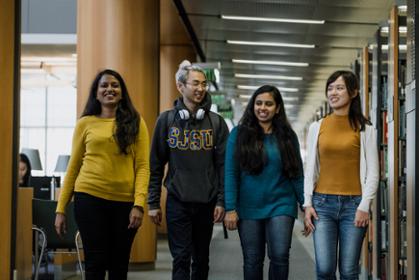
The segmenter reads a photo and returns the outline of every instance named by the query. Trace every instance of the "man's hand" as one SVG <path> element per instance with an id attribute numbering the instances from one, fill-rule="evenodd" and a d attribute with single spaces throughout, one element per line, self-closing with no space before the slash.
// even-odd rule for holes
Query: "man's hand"
<path id="1" fill-rule="evenodd" d="M 222 219 L 223 221 L 225 210 L 224 212 L 224 207 L 220 206 L 216 206 L 214 210 L 214 221 L 212 222 L 217 223 L 222 222 Z"/>
<path id="2" fill-rule="evenodd" d="M 154 224 L 159 225 L 161 224 L 162 218 L 162 214 L 161 209 L 153 209 L 148 211 L 148 214 Z"/>

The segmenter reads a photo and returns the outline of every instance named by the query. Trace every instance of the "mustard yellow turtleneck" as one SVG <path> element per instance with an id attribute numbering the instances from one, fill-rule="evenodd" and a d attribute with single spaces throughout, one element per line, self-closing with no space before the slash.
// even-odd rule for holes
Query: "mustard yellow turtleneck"
<path id="1" fill-rule="evenodd" d="M 320 175 L 314 191 L 318 193 L 340 195 L 362 195 L 360 179 L 360 131 L 354 131 L 349 122 L 348 116 L 342 116 L 331 114 L 323 119 L 320 128 L 318 146 L 320 165 Z"/>

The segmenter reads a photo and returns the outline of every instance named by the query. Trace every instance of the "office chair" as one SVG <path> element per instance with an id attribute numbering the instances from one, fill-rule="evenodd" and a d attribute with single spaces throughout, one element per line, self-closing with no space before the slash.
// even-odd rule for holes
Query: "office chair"
<path id="1" fill-rule="evenodd" d="M 79 243 L 80 237 L 74 216 L 74 203 L 70 202 L 67 208 L 66 220 L 67 224 L 67 233 L 61 238 L 56 234 L 54 223 L 55 220 L 57 201 L 38 199 L 34 198 L 32 201 L 33 214 L 32 215 L 33 226 L 32 228 L 34 232 L 36 232 L 42 236 L 41 252 L 38 257 L 35 257 L 35 275 L 34 279 L 38 280 L 39 271 L 43 255 L 44 255 L 46 251 L 54 251 L 58 249 L 66 249 L 69 251 L 59 252 L 55 253 L 68 253 L 75 249 L 78 259 L 78 264 L 81 274 L 83 280 L 84 278 L 84 274 L 80 254 L 80 248 Z M 39 249 L 38 238 L 35 238 L 35 253 Z"/>

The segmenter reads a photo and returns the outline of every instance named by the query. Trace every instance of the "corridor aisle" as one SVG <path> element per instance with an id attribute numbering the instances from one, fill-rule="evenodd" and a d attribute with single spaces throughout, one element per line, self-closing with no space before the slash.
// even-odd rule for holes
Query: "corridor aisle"
<path id="1" fill-rule="evenodd" d="M 211 244 L 210 271 L 209 280 L 239 280 L 243 279 L 242 272 L 242 258 L 239 238 L 236 230 L 229 232 L 229 239 L 224 239 L 221 225 L 217 225 L 214 229 L 213 239 Z M 302 237 L 301 232 L 302 226 L 301 222 L 296 221 L 290 254 L 290 267 L 289 280 L 305 280 L 314 279 L 314 259 L 312 241 L 312 237 L 306 238 Z M 169 280 L 171 271 L 171 256 L 165 239 L 158 240 L 158 259 L 156 263 L 156 269 L 152 271 L 129 272 L 128 279 L 131 280 L 139 279 L 144 280 Z M 266 257 L 265 262 L 265 279 L 267 279 L 268 267 Z"/>

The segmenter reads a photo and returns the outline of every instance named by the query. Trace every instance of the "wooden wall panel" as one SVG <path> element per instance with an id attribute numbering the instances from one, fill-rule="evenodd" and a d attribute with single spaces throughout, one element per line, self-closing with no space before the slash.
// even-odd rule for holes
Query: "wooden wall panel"
<path id="1" fill-rule="evenodd" d="M 14 82 L 15 78 L 14 73 L 15 68 L 14 64 L 15 52 L 15 19 L 16 15 L 15 6 L 15 1 L 0 0 L 0 37 L 3 43 L 0 46 L 0 70 L 1 68 L 0 82 L 2 89 L 2 95 L 0 105 L 0 130 L 3 134 L 0 138 L 0 156 L 1 160 L 0 167 L 0 254 L 0 279 L 9 279 L 11 271 L 12 217 L 12 185 L 14 181 L 12 177 L 13 171 L 13 158 L 14 108 L 14 93 L 15 87 Z"/>
<path id="2" fill-rule="evenodd" d="M 196 56 L 194 51 L 192 47 L 187 45 L 160 45 L 160 50 L 160 112 L 173 108 L 173 101 L 181 95 L 176 88 L 175 75 L 178 69 L 179 64 L 186 59 L 192 62 L 196 61 Z"/>

